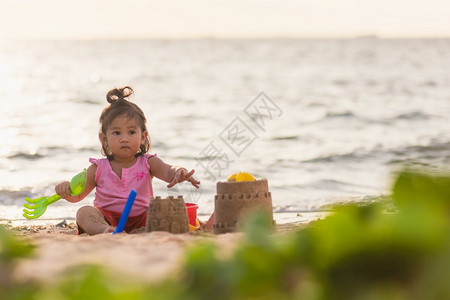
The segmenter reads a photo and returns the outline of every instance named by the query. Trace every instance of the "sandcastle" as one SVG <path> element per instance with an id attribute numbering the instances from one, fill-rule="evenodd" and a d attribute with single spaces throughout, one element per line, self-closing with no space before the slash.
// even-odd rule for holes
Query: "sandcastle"
<path id="1" fill-rule="evenodd" d="M 271 194 L 268 188 L 268 182 L 266 178 L 252 181 L 230 181 L 217 183 L 217 195 L 215 195 L 215 212 L 213 229 L 216 234 L 238 231 L 241 227 L 241 224 L 244 218 L 251 212 L 258 211 L 262 211 L 270 220 L 274 225 L 273 216 L 273 212 Z"/>
<path id="2" fill-rule="evenodd" d="M 189 232 L 189 225 L 185 202 L 182 196 L 175 198 L 171 196 L 164 198 L 158 196 L 152 198 L 149 206 L 146 227 L 146 232 L 155 231 L 165 231 L 173 233 L 184 233 Z"/>

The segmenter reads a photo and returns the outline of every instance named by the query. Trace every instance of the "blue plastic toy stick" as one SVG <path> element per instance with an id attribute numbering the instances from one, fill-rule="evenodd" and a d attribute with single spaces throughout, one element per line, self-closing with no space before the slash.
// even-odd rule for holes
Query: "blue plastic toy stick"
<path id="1" fill-rule="evenodd" d="M 116 229 L 113 233 L 114 234 L 123 232 L 131 209 L 135 199 L 137 193 L 135 190 L 131 190 L 123 211 L 119 221 L 118 225 Z"/>

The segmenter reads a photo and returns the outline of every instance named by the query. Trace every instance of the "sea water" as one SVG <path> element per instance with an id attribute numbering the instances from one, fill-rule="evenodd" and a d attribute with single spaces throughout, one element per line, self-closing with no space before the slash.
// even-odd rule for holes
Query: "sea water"
<path id="1" fill-rule="evenodd" d="M 212 212 L 217 181 L 223 181 L 234 172 L 248 171 L 258 178 L 268 178 L 275 212 L 316 211 L 327 205 L 348 199 L 357 199 L 361 201 L 389 193 L 395 171 L 407 164 L 422 165 L 433 168 L 446 168 L 450 160 L 450 40 L 345 39 L 341 40 L 228 40 L 201 39 L 188 40 L 1 41 L 0 47 L 0 220 L 20 220 L 24 197 L 52 196 L 56 184 L 73 176 L 88 166 L 90 157 L 101 158 L 98 117 L 106 104 L 105 95 L 110 88 L 131 85 L 136 92 L 133 99 L 146 113 L 153 152 L 166 162 L 196 170 L 195 177 L 201 181 L 201 189 L 197 191 L 184 183 L 172 189 L 166 189 L 167 183 L 154 179 L 155 196 L 183 195 L 186 201 L 198 203 L 200 215 Z M 93 203 L 92 194 L 76 205 L 61 200 L 49 207 L 42 219 L 73 218 L 78 207 Z"/>

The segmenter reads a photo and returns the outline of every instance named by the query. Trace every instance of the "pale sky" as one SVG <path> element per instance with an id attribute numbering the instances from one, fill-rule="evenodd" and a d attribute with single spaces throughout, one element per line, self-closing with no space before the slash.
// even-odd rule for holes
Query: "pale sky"
<path id="1" fill-rule="evenodd" d="M 450 37 L 450 1 L 445 0 L 252 0 L 69 0 L 0 0 L 0 38 L 49 38 L 53 39 L 144 38 L 200 38 L 204 37 L 229 38 L 315 37 L 319 38 L 340 37 L 351 37 L 374 34 L 383 37 Z"/>

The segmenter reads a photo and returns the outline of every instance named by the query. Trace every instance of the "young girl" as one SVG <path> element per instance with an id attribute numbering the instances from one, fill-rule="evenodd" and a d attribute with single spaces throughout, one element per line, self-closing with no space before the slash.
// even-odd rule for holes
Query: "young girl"
<path id="1" fill-rule="evenodd" d="M 194 170 L 188 172 L 185 168 L 169 165 L 153 154 L 147 154 L 151 147 L 144 114 L 138 106 L 127 99 L 133 94 L 133 89 L 127 86 L 119 89 L 113 89 L 108 92 L 106 98 L 110 104 L 103 111 L 100 117 L 100 128 L 99 137 L 102 147 L 102 153 L 107 158 L 99 159 L 90 159 L 91 164 L 87 170 L 87 179 L 85 188 L 82 194 L 78 196 L 70 196 L 70 183 L 66 181 L 59 184 L 55 187 L 56 193 L 70 202 L 78 202 L 85 198 L 96 187 L 94 206 L 83 206 L 77 212 L 76 219 L 79 233 L 95 234 L 113 232 L 117 225 L 131 189 L 136 190 L 137 195 L 125 227 L 126 233 L 145 226 L 150 199 L 153 195 L 152 182 L 153 176 L 169 183 L 166 187 L 170 188 L 179 182 L 188 181 L 198 189 L 200 182 L 193 178 Z"/>

